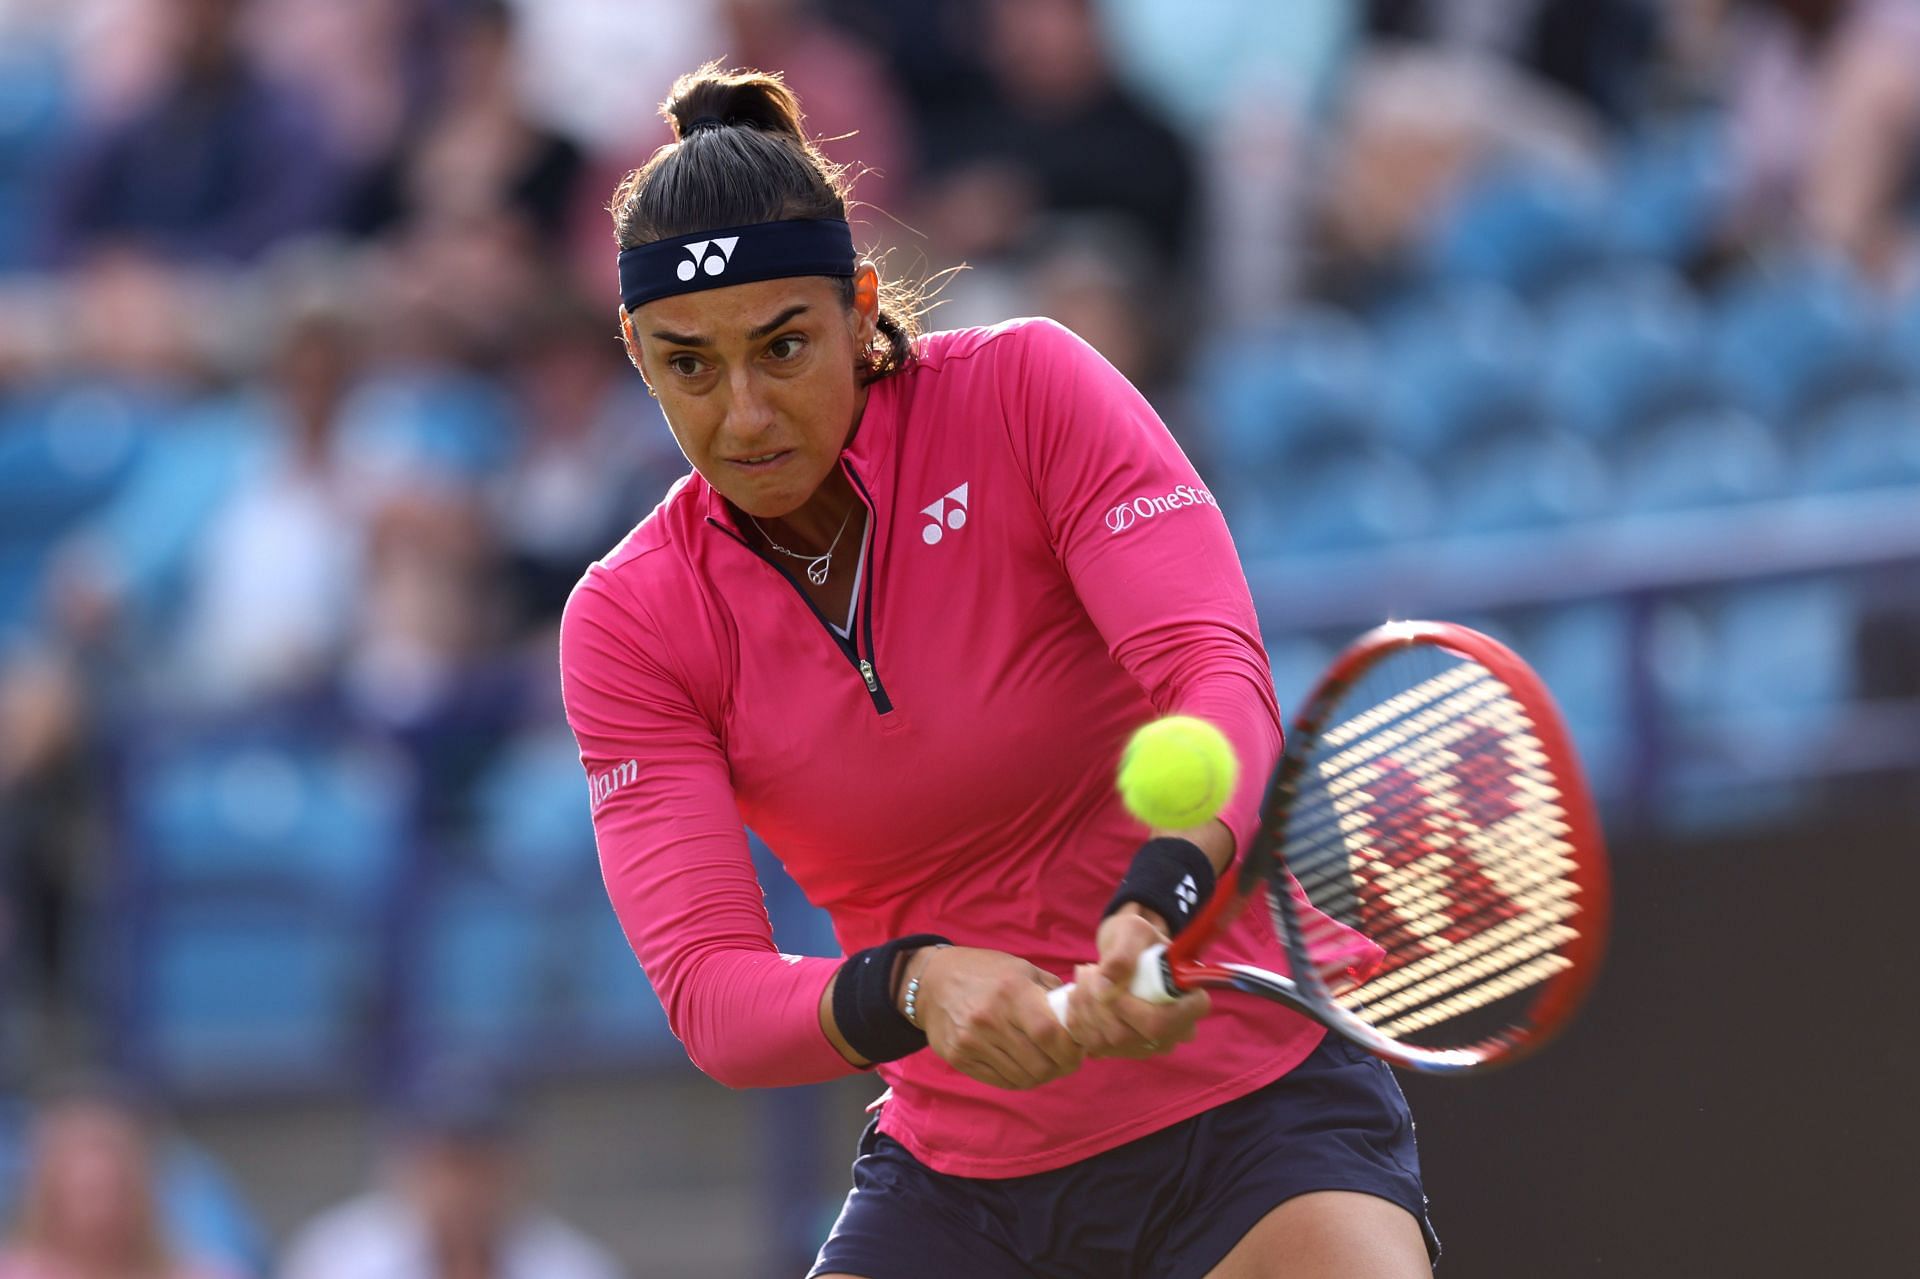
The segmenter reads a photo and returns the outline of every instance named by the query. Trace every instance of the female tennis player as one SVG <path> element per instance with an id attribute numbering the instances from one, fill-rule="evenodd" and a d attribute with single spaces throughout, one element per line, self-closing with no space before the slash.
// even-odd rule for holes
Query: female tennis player
<path id="1" fill-rule="evenodd" d="M 573 591 L 561 630 L 565 705 L 587 771 L 603 876 L 624 927 L 693 1062 L 732 1087 L 794 1085 L 873 1069 L 890 1088 L 859 1148 L 852 1192 L 811 1274 L 879 1279 L 1148 1275 L 1394 1278 L 1428 1273 L 1431 1242 L 1408 1111 L 1386 1065 L 1266 1000 L 1190 996 L 1159 1006 L 1124 993 L 1134 956 L 1179 929 L 1253 830 L 1263 781 L 1280 752 L 1279 716 L 1248 590 L 1220 509 L 1147 402 L 1085 343 L 1044 319 L 924 336 L 850 239 L 845 178 L 807 141 L 797 101 L 776 76 L 707 67 L 677 82 L 663 108 L 677 135 L 614 193 L 624 340 L 693 470 Z M 1237 746 L 1244 779 L 1221 819 L 1198 831 L 1145 833 L 1114 796 L 1120 746 L 1143 721 L 1174 711 L 1211 719 Z M 742 826 L 756 830 L 834 925 L 845 959 L 777 952 Z M 1209 955 L 1284 968 L 1266 911 L 1247 911 Z M 1048 1009 L 1046 990 L 1076 980 L 1065 1028 Z"/>

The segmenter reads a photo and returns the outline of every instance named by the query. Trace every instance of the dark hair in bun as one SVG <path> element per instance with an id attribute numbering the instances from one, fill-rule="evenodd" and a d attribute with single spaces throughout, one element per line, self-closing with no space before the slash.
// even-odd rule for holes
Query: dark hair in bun
<path id="1" fill-rule="evenodd" d="M 851 184 L 846 168 L 829 161 L 805 134 L 799 100 L 778 74 L 745 69 L 725 70 L 714 61 L 676 80 L 661 109 L 677 138 L 620 181 L 610 204 L 618 246 L 623 250 L 662 239 L 730 227 L 785 220 L 846 219 Z M 868 354 L 864 376 L 871 381 L 905 365 L 918 329 L 919 295 L 912 289 L 882 281 L 877 344 Z M 844 281 L 847 305 L 852 305 L 853 282 Z"/>

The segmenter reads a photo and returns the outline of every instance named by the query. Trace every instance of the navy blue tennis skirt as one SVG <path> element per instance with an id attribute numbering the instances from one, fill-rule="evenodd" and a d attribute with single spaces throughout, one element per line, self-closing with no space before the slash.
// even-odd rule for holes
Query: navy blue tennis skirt
<path id="1" fill-rule="evenodd" d="M 1427 1216 L 1411 1117 L 1388 1065 L 1330 1033 L 1306 1060 L 1274 1084 L 1140 1139 L 1057 1170 L 1006 1179 L 973 1179 L 937 1173 L 871 1123 L 860 1141 L 852 1191 L 810 1274 L 841 1273 L 878 1279 L 1202 1279 L 1270 1210 L 1296 1195 L 1319 1190 L 1358 1190 L 1397 1203 L 1417 1219 L 1434 1260 L 1440 1248 Z"/>

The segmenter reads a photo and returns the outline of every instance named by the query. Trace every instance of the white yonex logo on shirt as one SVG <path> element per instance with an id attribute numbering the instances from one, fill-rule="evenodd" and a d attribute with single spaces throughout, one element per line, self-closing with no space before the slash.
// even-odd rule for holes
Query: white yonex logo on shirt
<path id="1" fill-rule="evenodd" d="M 929 506 L 922 508 L 922 513 L 932 521 L 922 532 L 923 539 L 929 546 L 942 541 L 946 529 L 959 530 L 966 523 L 969 500 L 969 484 L 963 483 Z"/>
<path id="2" fill-rule="evenodd" d="M 720 275 L 729 263 L 739 237 L 733 236 L 690 242 L 681 247 L 689 255 L 688 260 L 681 262 L 677 269 L 678 278 L 683 281 L 693 280 L 697 270 L 704 270 L 707 275 Z"/>
<path id="3" fill-rule="evenodd" d="M 1197 884 L 1192 875 L 1188 874 L 1184 876 L 1175 890 L 1175 895 L 1181 905 L 1183 914 L 1190 914 L 1197 904 Z"/>
<path id="4" fill-rule="evenodd" d="M 629 760 L 608 771 L 597 775 L 589 775 L 590 793 L 590 806 L 596 808 L 615 791 L 637 779 L 638 765 L 636 760 Z"/>
<path id="5" fill-rule="evenodd" d="M 1136 523 L 1179 508 L 1205 504 L 1218 508 L 1218 502 L 1208 490 L 1201 486 L 1182 484 L 1163 495 L 1141 496 L 1113 507 L 1106 513 L 1105 522 L 1110 533 L 1117 534 L 1133 527 Z"/>

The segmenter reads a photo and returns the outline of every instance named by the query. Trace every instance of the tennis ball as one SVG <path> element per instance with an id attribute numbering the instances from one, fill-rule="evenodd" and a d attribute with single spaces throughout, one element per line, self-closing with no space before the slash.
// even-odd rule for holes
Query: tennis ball
<path id="1" fill-rule="evenodd" d="M 1212 724 L 1191 716 L 1168 716 L 1142 726 L 1129 741 L 1120 762 L 1117 785 L 1127 809 L 1152 829 L 1182 830 L 1201 825 L 1213 818 L 1231 797 L 1238 775 L 1238 760 L 1228 739 Z"/>

